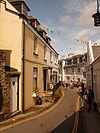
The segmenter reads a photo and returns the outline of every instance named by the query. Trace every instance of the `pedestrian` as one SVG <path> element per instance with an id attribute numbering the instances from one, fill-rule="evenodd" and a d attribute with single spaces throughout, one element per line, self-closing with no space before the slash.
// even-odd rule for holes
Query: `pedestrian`
<path id="1" fill-rule="evenodd" d="M 84 92 L 86 89 L 86 82 L 84 82 Z"/>
<path id="2" fill-rule="evenodd" d="M 88 112 L 90 112 L 93 100 L 94 96 L 94 94 L 92 90 L 91 91 L 91 86 L 88 86 L 87 101 L 88 103 Z"/>
<path id="3" fill-rule="evenodd" d="M 85 107 L 87 103 L 87 91 L 84 91 L 83 99 L 84 103 Z"/>

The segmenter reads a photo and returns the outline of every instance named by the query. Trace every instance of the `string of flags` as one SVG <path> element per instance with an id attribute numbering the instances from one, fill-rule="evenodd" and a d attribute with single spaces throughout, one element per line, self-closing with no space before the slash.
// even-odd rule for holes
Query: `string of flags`
<path id="1" fill-rule="evenodd" d="M 66 50 L 67 49 L 62 50 L 58 50 L 59 53 L 63 53 L 67 51 L 73 52 L 72 51 L 76 49 L 82 50 L 81 49 L 81 48 L 87 46 L 85 45 L 90 43 L 88 42 L 83 41 L 76 39 L 73 40 L 79 43 L 77 44 L 79 45 L 75 45 L 71 47 Z"/>
<path id="2" fill-rule="evenodd" d="M 84 47 L 90 43 L 87 41 L 85 41 L 77 39 L 72 40 L 76 43 L 78 48 L 80 47 Z"/>
<path id="3" fill-rule="evenodd" d="M 69 51 L 71 51 L 76 48 L 77 49 L 83 48 L 81 47 L 83 46 L 84 47 L 89 44 L 89 42 L 77 39 L 73 39 L 73 41 L 77 43 L 77 45 L 75 45 L 72 47 L 68 48 Z M 41 28 L 46 31 L 52 33 L 53 34 L 57 33 L 55 34 L 61 35 L 61 31 L 60 33 L 59 31 L 55 29 L 51 29 L 46 26 L 41 25 Z M 66 52 L 66 50 L 58 50 L 59 54 L 60 53 Z"/>
<path id="4" fill-rule="evenodd" d="M 74 39 L 74 41 L 79 42 L 81 44 L 88 44 L 90 43 L 82 40 Z"/>
<path id="5" fill-rule="evenodd" d="M 49 32 L 53 34 L 53 33 L 60 34 L 60 32 L 56 31 L 58 30 L 47 28 L 49 27 L 43 26 L 41 24 L 41 28 L 44 30 Z"/>

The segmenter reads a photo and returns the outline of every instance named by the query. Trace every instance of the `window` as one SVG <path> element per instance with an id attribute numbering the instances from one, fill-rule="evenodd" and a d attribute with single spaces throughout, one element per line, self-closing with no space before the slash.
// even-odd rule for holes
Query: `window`
<path id="1" fill-rule="evenodd" d="M 74 68 L 72 68 L 72 73 L 74 73 Z"/>
<path id="2" fill-rule="evenodd" d="M 47 51 L 46 46 L 44 46 L 44 60 L 47 60 L 46 53 Z"/>
<path id="3" fill-rule="evenodd" d="M 65 74 L 69 73 L 68 72 L 68 68 L 65 68 Z"/>
<path id="4" fill-rule="evenodd" d="M 37 83 L 38 75 L 38 68 L 34 67 L 33 68 L 33 91 L 35 91 L 37 87 Z"/>
<path id="5" fill-rule="evenodd" d="M 52 51 L 50 51 L 50 62 L 52 62 Z"/>
<path id="6" fill-rule="evenodd" d="M 37 39 L 34 35 L 34 53 L 37 54 L 38 54 L 38 47 L 37 43 Z"/>
<path id="7" fill-rule="evenodd" d="M 77 58 L 76 58 L 74 59 L 73 60 L 73 64 L 77 64 Z"/>
<path id="8" fill-rule="evenodd" d="M 72 64 L 72 60 L 68 60 L 68 65 L 71 65 Z"/>
<path id="9" fill-rule="evenodd" d="M 84 57 L 80 57 L 79 59 L 81 64 L 83 60 L 82 58 Z"/>
<path id="10" fill-rule="evenodd" d="M 55 57 L 55 63 L 57 66 L 58 63 L 58 59 L 56 55 Z"/>
<path id="11" fill-rule="evenodd" d="M 86 72 L 83 72 L 83 78 L 86 78 Z"/>
<path id="12" fill-rule="evenodd" d="M 80 72 L 80 68 L 77 68 L 77 72 Z"/>
<path id="13" fill-rule="evenodd" d="M 68 75 L 67 80 L 70 80 L 70 77 Z"/>
<path id="14" fill-rule="evenodd" d="M 77 78 L 77 81 L 80 82 L 80 78 Z"/>
<path id="15" fill-rule="evenodd" d="M 68 60 L 65 60 L 65 65 L 68 65 Z"/>

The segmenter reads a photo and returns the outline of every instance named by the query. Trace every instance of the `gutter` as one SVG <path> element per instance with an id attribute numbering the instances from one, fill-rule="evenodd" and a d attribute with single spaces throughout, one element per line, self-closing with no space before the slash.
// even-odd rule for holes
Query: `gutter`
<path id="1" fill-rule="evenodd" d="M 22 88 L 22 113 L 24 113 L 24 86 L 25 76 L 24 78 L 25 74 L 25 60 L 24 62 L 25 58 L 25 22 L 23 20 L 23 55 L 22 59 L 23 69 L 23 78 L 22 85 L 23 83 Z"/>

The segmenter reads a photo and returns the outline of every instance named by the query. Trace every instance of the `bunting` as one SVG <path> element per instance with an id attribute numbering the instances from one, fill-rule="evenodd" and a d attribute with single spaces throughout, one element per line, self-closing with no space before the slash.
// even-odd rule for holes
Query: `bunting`
<path id="1" fill-rule="evenodd" d="M 79 42 L 81 44 L 86 44 L 86 45 L 90 43 L 82 40 L 74 39 L 75 42 Z"/>
<path id="2" fill-rule="evenodd" d="M 54 33 L 58 34 L 59 36 L 60 32 L 56 31 L 58 30 L 47 28 L 49 27 L 43 26 L 41 24 L 41 28 L 44 30 L 49 32 L 53 34 Z"/>

